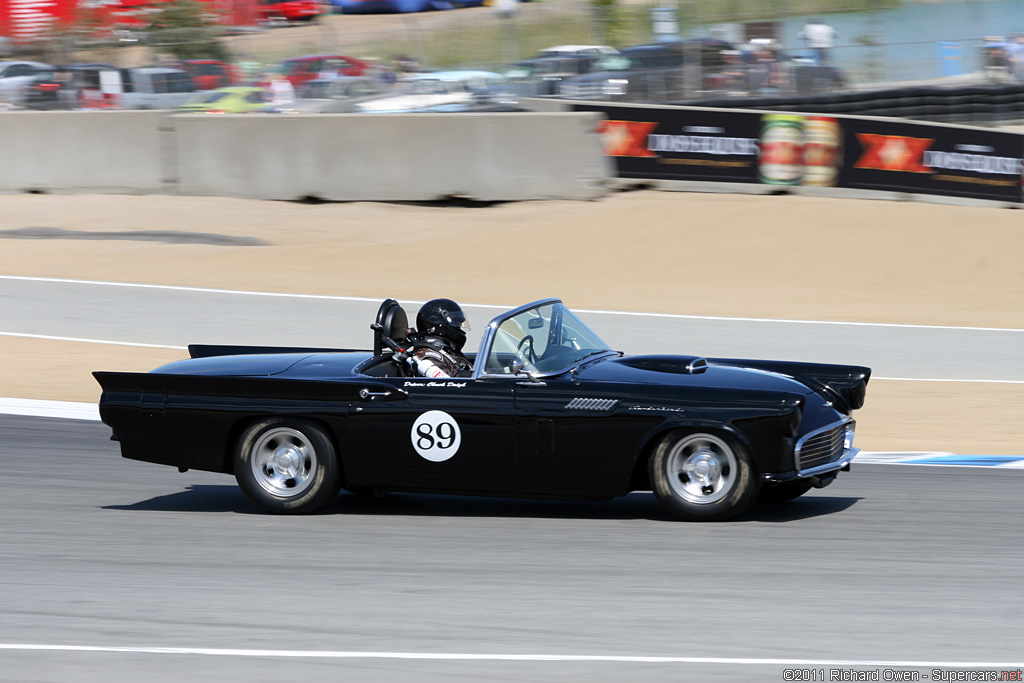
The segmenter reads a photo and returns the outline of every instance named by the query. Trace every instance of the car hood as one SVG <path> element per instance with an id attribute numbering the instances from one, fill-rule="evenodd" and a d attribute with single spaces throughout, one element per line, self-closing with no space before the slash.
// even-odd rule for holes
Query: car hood
<path id="1" fill-rule="evenodd" d="M 740 389 L 808 394 L 813 390 L 803 383 L 787 375 L 754 368 L 705 362 L 703 358 L 690 356 L 650 355 L 646 356 L 630 356 L 603 361 L 585 367 L 578 375 L 579 379 L 587 380 L 709 388 Z"/>

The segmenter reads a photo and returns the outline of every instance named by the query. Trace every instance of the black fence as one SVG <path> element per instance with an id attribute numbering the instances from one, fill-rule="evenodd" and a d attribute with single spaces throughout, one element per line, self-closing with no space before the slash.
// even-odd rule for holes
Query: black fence
<path id="1" fill-rule="evenodd" d="M 707 182 L 757 183 L 782 187 L 796 185 L 936 195 L 1022 204 L 1024 136 L 1008 132 L 955 126 L 944 126 L 880 119 L 807 114 L 714 110 L 674 107 L 636 107 L 574 102 L 574 111 L 602 111 L 608 119 L 601 123 L 606 154 L 615 158 L 619 178 Z"/>
<path id="2" fill-rule="evenodd" d="M 672 104 L 681 105 L 737 109 L 753 109 L 788 112 L 804 112 L 889 117 L 949 123 L 968 123 L 981 125 L 1024 121 L 1024 83 L 1016 84 L 986 84 L 956 87 L 918 86 L 878 90 L 860 90 L 801 95 L 773 95 L 739 96 L 680 101 Z"/>

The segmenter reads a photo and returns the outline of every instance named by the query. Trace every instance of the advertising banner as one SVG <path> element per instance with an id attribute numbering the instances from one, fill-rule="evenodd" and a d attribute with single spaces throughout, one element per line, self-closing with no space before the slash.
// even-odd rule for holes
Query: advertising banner
<path id="1" fill-rule="evenodd" d="M 755 183 L 759 182 L 757 165 L 759 128 L 757 118 L 751 114 L 716 110 L 705 111 L 685 109 L 626 107 L 577 104 L 572 108 L 576 111 L 597 111 L 606 113 L 607 119 L 602 122 L 600 130 L 606 154 L 615 157 L 619 177 L 628 178 Z"/>
<path id="2" fill-rule="evenodd" d="M 929 194 L 1022 203 L 1022 158 L 1024 154 L 1024 138 L 1017 134 L 977 129 L 886 120 L 780 113 L 574 104 L 574 111 L 602 111 L 607 117 L 600 129 L 606 154 L 615 158 L 619 177 L 627 178 L 814 186 Z"/>
<path id="3" fill-rule="evenodd" d="M 1021 135 L 996 131 L 880 120 L 848 119 L 846 127 L 846 145 L 852 153 L 848 155 L 842 176 L 842 186 L 851 188 L 896 191 L 1015 202 L 1021 202 L 1022 162 L 1024 147 Z"/>

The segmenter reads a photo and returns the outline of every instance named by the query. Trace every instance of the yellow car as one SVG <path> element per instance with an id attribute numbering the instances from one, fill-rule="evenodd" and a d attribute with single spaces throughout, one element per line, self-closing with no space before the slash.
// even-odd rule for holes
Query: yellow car
<path id="1" fill-rule="evenodd" d="M 233 114 L 240 113 L 245 113 L 265 107 L 268 103 L 268 97 L 266 92 L 263 88 L 250 86 L 233 86 L 202 92 L 184 104 L 176 108 L 176 112 L 189 113 Z"/>

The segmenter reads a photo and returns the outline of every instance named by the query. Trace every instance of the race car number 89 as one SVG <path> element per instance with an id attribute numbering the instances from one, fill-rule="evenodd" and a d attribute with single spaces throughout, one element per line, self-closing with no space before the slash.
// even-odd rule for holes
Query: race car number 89
<path id="1" fill-rule="evenodd" d="M 455 419 L 445 412 L 441 411 L 428 411 L 417 418 L 413 425 L 411 432 L 411 439 L 413 447 L 420 456 L 432 462 L 443 462 L 454 456 L 458 450 L 461 442 L 461 432 Z"/>

